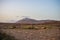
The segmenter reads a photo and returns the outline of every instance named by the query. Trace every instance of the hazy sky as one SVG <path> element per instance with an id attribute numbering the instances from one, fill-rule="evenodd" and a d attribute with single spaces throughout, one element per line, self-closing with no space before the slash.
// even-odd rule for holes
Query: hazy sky
<path id="1" fill-rule="evenodd" d="M 59 13 L 60 9 L 60 1 L 58 0 L 0 0 L 0 22 L 7 22 L 15 20 L 13 21 L 15 21 L 27 16 L 28 17 L 36 19 L 44 20 L 48 19 L 55 20 L 60 20 L 60 11 Z"/>

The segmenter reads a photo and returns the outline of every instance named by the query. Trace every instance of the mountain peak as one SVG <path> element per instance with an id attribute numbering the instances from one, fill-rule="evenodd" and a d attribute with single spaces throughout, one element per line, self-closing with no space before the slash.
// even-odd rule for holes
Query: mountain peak
<path id="1" fill-rule="evenodd" d="M 23 20 L 31 20 L 31 18 L 23 18 Z"/>
<path id="2" fill-rule="evenodd" d="M 25 23 L 29 24 L 32 23 L 36 23 L 38 20 L 33 19 L 29 18 L 24 18 L 20 20 L 16 23 Z"/>

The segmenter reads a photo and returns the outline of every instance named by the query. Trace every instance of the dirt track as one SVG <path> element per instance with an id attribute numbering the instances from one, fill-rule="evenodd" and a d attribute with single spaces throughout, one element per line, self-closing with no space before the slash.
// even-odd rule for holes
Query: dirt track
<path id="1" fill-rule="evenodd" d="M 60 31 L 59 33 L 60 30 L 58 29 L 47 29 L 35 30 L 27 30 L 15 29 L 2 29 L 3 31 L 4 32 L 15 37 L 16 39 L 21 40 L 60 40 Z"/>

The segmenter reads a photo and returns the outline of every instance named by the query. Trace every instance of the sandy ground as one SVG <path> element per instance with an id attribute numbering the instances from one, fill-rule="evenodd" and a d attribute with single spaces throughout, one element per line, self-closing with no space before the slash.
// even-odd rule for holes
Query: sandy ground
<path id="1" fill-rule="evenodd" d="M 28 30 L 22 29 L 2 29 L 3 31 L 1 32 L 4 32 L 15 37 L 16 39 L 21 40 L 60 40 L 60 30 L 58 29 L 44 29 L 36 30 L 32 30 L 28 29 L 30 30 L 26 29 Z"/>

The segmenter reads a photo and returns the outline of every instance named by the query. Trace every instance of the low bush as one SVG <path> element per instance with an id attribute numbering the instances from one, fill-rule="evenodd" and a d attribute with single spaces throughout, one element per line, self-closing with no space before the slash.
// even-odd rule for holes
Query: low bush
<path id="1" fill-rule="evenodd" d="M 12 36 L 8 35 L 5 33 L 1 33 L 0 31 L 0 40 L 17 40 Z"/>

